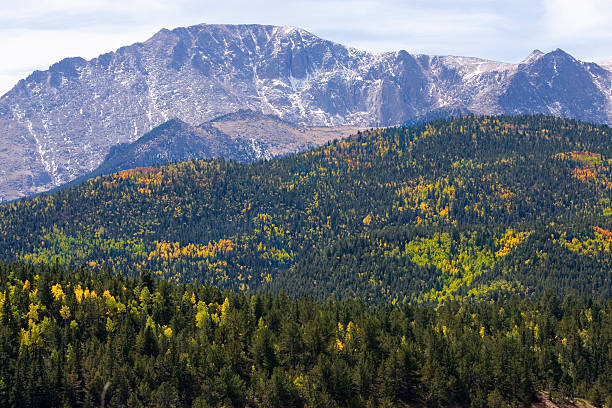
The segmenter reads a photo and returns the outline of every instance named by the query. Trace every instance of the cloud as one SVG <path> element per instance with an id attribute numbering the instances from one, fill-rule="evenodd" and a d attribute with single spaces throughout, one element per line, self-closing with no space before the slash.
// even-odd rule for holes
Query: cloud
<path id="1" fill-rule="evenodd" d="M 566 0 L 543 0 L 543 41 L 551 45 L 556 44 L 556 46 L 562 48 L 571 53 L 576 54 L 583 59 L 592 61 L 607 60 L 612 58 L 612 9 L 612 3 L 608 0 L 582 0 L 578 1 Z"/>
<path id="2" fill-rule="evenodd" d="M 163 2 L 138 0 L 123 1 L 111 0 L 91 0 L 85 1 L 63 0 L 46 0 L 43 4 L 39 1 L 22 0 L 13 7 L 4 9 L 0 19 L 0 28 L 5 29 L 26 29 L 35 31 L 74 29 L 85 29 L 91 31 L 113 27 L 123 27 L 147 25 L 153 16 L 157 20 L 164 16 L 169 17 L 176 8 L 168 6 L 168 2 L 164 7 Z"/>
<path id="3" fill-rule="evenodd" d="M 608 0 L 545 0 L 546 23 L 549 37 L 560 39 L 575 39 L 577 36 L 581 38 L 590 38 L 595 37 L 599 38 L 603 35 L 607 38 L 611 37 L 610 23 L 612 20 L 612 3 Z"/>

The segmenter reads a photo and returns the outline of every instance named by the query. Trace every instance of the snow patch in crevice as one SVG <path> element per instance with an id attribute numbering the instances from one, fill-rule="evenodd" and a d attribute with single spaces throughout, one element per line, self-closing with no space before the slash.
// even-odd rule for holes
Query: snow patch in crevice
<path id="1" fill-rule="evenodd" d="M 44 139 L 39 136 L 34 130 L 33 122 L 27 117 L 26 112 L 19 109 L 19 105 L 17 105 L 12 108 L 13 116 L 20 120 L 24 121 L 29 134 L 31 135 L 35 142 L 38 155 L 41 163 L 46 171 L 51 177 L 52 181 L 52 185 L 57 186 L 62 182 L 60 181 L 57 172 L 58 168 L 54 160 L 47 157 L 49 152 L 43 145 Z M 43 121 L 45 129 L 47 130 L 46 121 Z"/>
<path id="2" fill-rule="evenodd" d="M 266 93 L 269 87 L 265 85 L 265 81 L 260 79 L 257 73 L 256 67 L 252 64 L 254 86 L 258 96 L 264 108 L 262 110 L 265 114 L 266 109 L 281 118 L 283 117 L 283 112 L 276 108 L 269 100 Z"/>
<path id="3" fill-rule="evenodd" d="M 27 119 L 26 122 L 28 130 L 30 134 L 34 139 L 36 143 L 37 149 L 39 156 L 41 162 L 46 171 L 51 175 L 53 185 L 58 186 L 60 183 L 57 173 L 58 168 L 53 159 L 48 159 L 47 157 L 48 151 L 44 148 L 41 140 L 37 134 L 34 130 L 31 120 Z"/>
<path id="4" fill-rule="evenodd" d="M 251 144 L 251 148 L 255 155 L 256 160 L 257 159 L 264 159 L 268 160 L 272 158 L 272 156 L 268 150 L 262 147 L 262 146 L 259 141 L 254 138 L 250 138 Z"/>

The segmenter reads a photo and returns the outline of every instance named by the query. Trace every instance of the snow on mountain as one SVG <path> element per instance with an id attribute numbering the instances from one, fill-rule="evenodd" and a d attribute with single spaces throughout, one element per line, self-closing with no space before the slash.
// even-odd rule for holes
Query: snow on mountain
<path id="1" fill-rule="evenodd" d="M 531 52 L 528 57 L 521 61 L 521 64 L 526 65 L 532 63 L 540 58 L 545 55 L 542 51 L 541 51 L 537 49 Z"/>
<path id="2" fill-rule="evenodd" d="M 612 72 L 612 60 L 608 60 L 610 61 L 605 61 L 597 62 L 596 64 L 605 69 Z"/>
<path id="3" fill-rule="evenodd" d="M 170 118 L 177 118 L 191 125 L 199 124 L 221 115 L 244 109 L 275 115 L 286 121 L 305 126 L 372 125 L 393 125 L 447 111 L 484 114 L 513 113 L 546 113 L 605 123 L 612 122 L 611 70 L 596 64 L 581 63 L 559 50 L 546 54 L 536 51 L 518 65 L 465 57 L 412 55 L 404 51 L 373 54 L 325 40 L 299 28 L 255 25 L 202 25 L 160 31 L 144 43 L 137 43 L 88 61 L 78 58 L 67 58 L 53 65 L 46 71 L 35 71 L 0 99 L 0 201 L 47 190 L 95 169 L 114 145 L 133 141 Z"/>

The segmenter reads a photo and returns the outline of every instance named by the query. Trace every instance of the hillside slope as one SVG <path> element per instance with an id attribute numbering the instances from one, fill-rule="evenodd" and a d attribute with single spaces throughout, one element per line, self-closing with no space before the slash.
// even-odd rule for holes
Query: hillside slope
<path id="1" fill-rule="evenodd" d="M 488 298 L 509 293 L 532 294 L 554 286 L 560 293 L 612 295 L 612 202 L 611 148 L 609 127 L 541 116 L 466 118 L 405 127 L 375 130 L 304 153 L 254 164 L 229 163 L 224 161 L 194 161 L 155 168 L 135 169 L 88 181 L 74 188 L 0 206 L 0 257 L 30 261 L 84 263 L 134 275 L 147 268 L 160 276 L 177 281 L 199 280 L 235 290 L 311 295 L 317 298 L 358 296 L 373 302 L 435 302 L 450 298 Z"/>
<path id="2" fill-rule="evenodd" d="M 197 159 L 209 159 L 223 157 L 229 160 L 248 161 L 255 159 L 256 155 L 247 143 L 232 139 L 228 135 L 209 125 L 192 126 L 178 119 L 173 119 L 155 128 L 134 142 L 113 146 L 105 159 L 88 177 L 111 173 L 132 168 L 159 165 Z"/>

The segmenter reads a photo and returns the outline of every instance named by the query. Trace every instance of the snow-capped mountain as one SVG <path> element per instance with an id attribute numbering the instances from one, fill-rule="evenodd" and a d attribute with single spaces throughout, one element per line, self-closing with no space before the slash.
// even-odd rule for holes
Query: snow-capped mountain
<path id="1" fill-rule="evenodd" d="M 397 124 L 438 113 L 453 112 L 471 112 L 481 114 L 545 113 L 604 123 L 612 123 L 612 72 L 609 66 L 581 62 L 560 50 L 546 54 L 536 51 L 521 63 L 511 64 L 464 57 L 412 55 L 405 51 L 372 54 L 325 40 L 298 28 L 254 25 L 201 25 L 171 30 L 163 29 L 145 42 L 131 45 L 88 61 L 78 58 L 63 59 L 45 71 L 36 71 L 0 99 L 0 201 L 50 189 L 97 168 L 113 145 L 134 141 L 154 127 L 174 117 L 194 126 L 221 115 L 245 109 L 271 114 L 298 125 L 319 126 L 354 125 L 361 126 Z"/>

